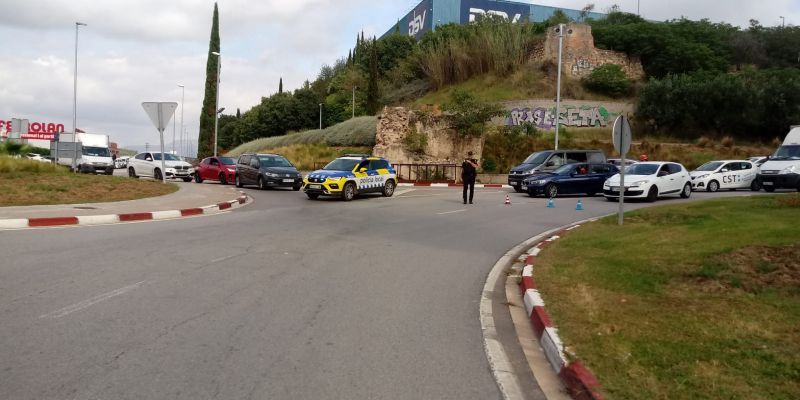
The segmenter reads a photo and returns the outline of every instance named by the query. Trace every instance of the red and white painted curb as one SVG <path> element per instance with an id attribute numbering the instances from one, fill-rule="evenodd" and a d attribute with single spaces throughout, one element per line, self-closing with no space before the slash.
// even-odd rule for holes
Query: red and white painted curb
<path id="1" fill-rule="evenodd" d="M 59 226 L 74 226 L 101 225 L 128 222 L 171 219 L 193 216 L 216 214 L 244 205 L 249 197 L 242 191 L 236 199 L 202 207 L 185 209 L 150 212 L 82 216 L 60 217 L 13 219 L 0 219 L 0 230 L 9 229 L 18 229 Z"/>
<path id="2" fill-rule="evenodd" d="M 449 183 L 422 183 L 417 182 L 413 183 L 398 183 L 397 187 L 434 187 L 438 188 L 440 187 L 444 188 L 451 187 L 463 187 L 463 184 Z M 475 188 L 512 188 L 511 186 L 503 184 L 475 184 Z"/>
<path id="3" fill-rule="evenodd" d="M 603 396 L 597 390 L 600 385 L 596 377 L 579 361 L 575 359 L 569 360 L 565 355 L 564 347 L 559 336 L 558 332 L 545 308 L 545 304 L 537 288 L 533 275 L 535 258 L 543 248 L 561 237 L 565 233 L 580 226 L 575 225 L 543 240 L 529 250 L 526 257 L 520 284 L 526 311 L 542 349 L 551 367 L 558 375 L 569 393 L 574 399 L 583 400 L 602 400 Z"/>

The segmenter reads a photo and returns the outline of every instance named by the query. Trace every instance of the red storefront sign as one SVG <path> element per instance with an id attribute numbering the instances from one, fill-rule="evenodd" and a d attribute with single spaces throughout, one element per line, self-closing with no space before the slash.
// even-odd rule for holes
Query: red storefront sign
<path id="1" fill-rule="evenodd" d="M 48 140 L 53 141 L 55 133 L 64 133 L 64 125 L 60 124 L 41 122 L 30 122 L 28 132 L 26 133 L 22 133 L 21 138 L 25 139 Z M 12 120 L 0 120 L 0 132 L 7 132 L 11 132 Z M 3 134 L 7 137 L 7 133 Z"/>

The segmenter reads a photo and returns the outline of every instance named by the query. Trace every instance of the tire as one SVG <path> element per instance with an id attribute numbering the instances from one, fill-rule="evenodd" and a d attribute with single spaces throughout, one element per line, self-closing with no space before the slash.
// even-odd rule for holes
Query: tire
<path id="1" fill-rule="evenodd" d="M 520 193 L 524 192 L 526 190 L 523 190 L 522 186 L 513 186 L 513 190 L 514 188 L 515 192 Z"/>
<path id="2" fill-rule="evenodd" d="M 758 180 L 754 179 L 751 183 L 750 188 L 751 191 L 759 191 L 761 190 L 761 186 Z"/>
<path id="3" fill-rule="evenodd" d="M 558 193 L 558 188 L 555 184 L 551 183 L 546 185 L 544 191 L 546 195 L 546 197 L 550 198 L 554 198 L 557 197 Z"/>
<path id="4" fill-rule="evenodd" d="M 357 191 L 355 183 L 351 182 L 347 182 L 344 186 L 342 195 L 342 199 L 345 201 L 352 201 L 355 196 Z"/>
<path id="5" fill-rule="evenodd" d="M 240 177 L 237 173 L 235 176 L 235 186 L 238 188 L 242 188 L 243 186 L 242 181 L 241 183 Z"/>
<path id="6" fill-rule="evenodd" d="M 765 186 L 763 187 L 765 191 L 771 193 L 775 191 L 775 187 L 773 186 Z"/>
<path id="7" fill-rule="evenodd" d="M 713 180 L 709 182 L 707 186 L 707 191 L 710 192 L 717 192 L 719 189 L 719 184 L 717 181 Z"/>
<path id="8" fill-rule="evenodd" d="M 128 173 L 129 177 L 137 179 L 138 177 L 135 172 L 135 169 L 133 167 L 129 167 L 128 169 Z"/>
<path id="9" fill-rule="evenodd" d="M 655 202 L 658 198 L 658 190 L 656 186 L 651 186 L 651 187 L 648 192 L 646 199 L 649 202 Z"/>
<path id="10" fill-rule="evenodd" d="M 193 181 L 192 180 L 192 178 L 190 177 L 186 177 L 181 179 L 183 180 L 183 181 L 188 183 L 189 182 Z"/>
<path id="11" fill-rule="evenodd" d="M 306 194 L 310 200 L 316 200 L 319 196 L 319 194 L 317 193 L 306 193 Z"/>
<path id="12" fill-rule="evenodd" d="M 198 172 L 195 172 L 194 179 L 195 182 L 197 183 L 201 183 L 204 181 Z"/>
<path id="13" fill-rule="evenodd" d="M 225 185 L 229 184 L 228 183 L 226 179 L 225 174 L 222 173 L 222 171 L 219 175 L 219 180 L 220 184 Z"/>
<path id="14" fill-rule="evenodd" d="M 391 197 L 393 194 L 395 190 L 395 185 L 394 181 L 390 179 L 385 182 L 382 194 L 385 197 Z"/>
<path id="15" fill-rule="evenodd" d="M 153 177 L 154 179 L 159 181 L 163 180 L 163 177 L 160 169 L 155 169 L 154 172 Z"/>
<path id="16" fill-rule="evenodd" d="M 106 171 L 105 174 L 106 175 L 113 175 L 114 171 L 114 169 L 110 169 Z"/>
<path id="17" fill-rule="evenodd" d="M 690 197 L 692 192 L 691 184 L 690 183 L 686 183 L 683 188 L 683 189 L 680 194 L 680 197 L 686 199 Z"/>
<path id="18" fill-rule="evenodd" d="M 262 177 L 260 176 L 258 177 L 257 183 L 260 190 L 266 190 L 267 188 Z"/>

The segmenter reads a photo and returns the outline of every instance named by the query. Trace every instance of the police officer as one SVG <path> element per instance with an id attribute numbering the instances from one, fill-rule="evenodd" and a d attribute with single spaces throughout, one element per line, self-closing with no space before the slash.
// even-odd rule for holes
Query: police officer
<path id="1" fill-rule="evenodd" d="M 469 151 L 462 165 L 462 176 L 461 176 L 463 184 L 463 203 L 466 204 L 468 200 L 470 204 L 473 204 L 473 197 L 478 165 L 476 160 L 472 157 L 474 152 Z M 466 195 L 469 189 L 469 197 Z"/>

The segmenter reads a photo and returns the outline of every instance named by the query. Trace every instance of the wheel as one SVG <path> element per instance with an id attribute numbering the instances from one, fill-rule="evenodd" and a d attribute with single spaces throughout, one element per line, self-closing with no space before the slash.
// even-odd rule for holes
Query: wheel
<path id="1" fill-rule="evenodd" d="M 114 169 L 108 169 L 107 171 L 106 169 L 105 175 L 113 175 Z"/>
<path id="2" fill-rule="evenodd" d="M 775 191 L 775 187 L 773 186 L 765 186 L 763 187 L 765 191 L 771 193 Z"/>
<path id="3" fill-rule="evenodd" d="M 717 181 L 713 180 L 709 182 L 707 186 L 707 191 L 710 192 L 715 192 L 719 190 L 719 184 Z"/>
<path id="4" fill-rule="evenodd" d="M 243 186 L 243 185 L 240 179 L 240 177 L 237 173 L 237 175 L 235 175 L 235 186 L 238 188 L 242 188 Z"/>
<path id="5" fill-rule="evenodd" d="M 355 197 L 356 193 L 356 187 L 355 183 L 351 182 L 347 182 L 344 187 L 343 190 L 343 194 L 342 199 L 345 201 L 350 201 Z"/>
<path id="6" fill-rule="evenodd" d="M 646 199 L 649 202 L 654 202 L 657 200 L 658 196 L 658 190 L 656 186 L 652 186 L 649 190 Z"/>
<path id="7" fill-rule="evenodd" d="M 306 194 L 310 200 L 316 200 L 319 196 L 319 194 L 317 193 L 306 193 Z"/>
<path id="8" fill-rule="evenodd" d="M 159 181 L 163 179 L 163 177 L 160 169 L 155 169 L 154 172 L 154 179 Z"/>
<path id="9" fill-rule="evenodd" d="M 394 181 L 390 179 L 386 181 L 383 189 L 382 193 L 384 197 L 391 197 L 393 194 L 395 190 L 395 185 Z"/>
<path id="10" fill-rule="evenodd" d="M 199 172 L 195 172 L 194 179 L 196 183 L 202 183 L 203 181 L 202 177 L 200 176 Z"/>
<path id="11" fill-rule="evenodd" d="M 187 183 L 192 181 L 192 178 L 190 177 L 185 177 L 181 179 L 185 182 L 187 182 Z"/>
<path id="12" fill-rule="evenodd" d="M 683 188 L 683 189 L 680 194 L 680 197 L 685 199 L 690 197 L 692 192 L 691 184 L 690 183 L 686 183 Z"/>
<path id="13" fill-rule="evenodd" d="M 300 185 L 296 186 L 294 186 L 293 189 L 293 191 L 298 191 L 300 190 L 302 186 Z"/>
<path id="14" fill-rule="evenodd" d="M 133 167 L 129 167 L 128 170 L 129 177 L 134 178 L 138 178 Z"/>
<path id="15" fill-rule="evenodd" d="M 521 187 L 523 186 L 513 186 L 513 187 L 515 191 L 515 192 L 519 193 L 524 192 L 523 188 Z"/>
<path id="16" fill-rule="evenodd" d="M 558 189 L 556 185 L 552 183 L 551 183 L 547 185 L 546 186 L 544 190 L 548 198 L 555 198 L 558 194 Z"/>
<path id="17" fill-rule="evenodd" d="M 260 175 L 257 182 L 257 183 L 260 190 L 266 190 L 267 188 L 265 183 L 262 177 Z"/>
<path id="18" fill-rule="evenodd" d="M 757 179 L 755 179 L 751 182 L 750 189 L 752 191 L 760 191 L 761 187 L 761 186 Z"/>
<path id="19" fill-rule="evenodd" d="M 219 180 L 220 184 L 225 185 L 227 185 L 228 184 L 224 173 L 220 172 L 219 176 Z"/>

